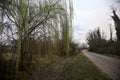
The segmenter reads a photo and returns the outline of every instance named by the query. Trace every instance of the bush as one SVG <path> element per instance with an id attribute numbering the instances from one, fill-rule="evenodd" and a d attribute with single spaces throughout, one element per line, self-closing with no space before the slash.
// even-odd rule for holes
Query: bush
<path id="1" fill-rule="evenodd" d="M 80 47 L 78 46 L 79 45 L 73 42 L 71 42 L 70 45 L 70 55 L 73 56 L 77 55 L 80 51 Z"/>

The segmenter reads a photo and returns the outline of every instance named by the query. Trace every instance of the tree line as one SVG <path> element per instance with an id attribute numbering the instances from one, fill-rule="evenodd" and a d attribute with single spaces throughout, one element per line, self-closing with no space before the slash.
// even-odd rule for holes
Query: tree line
<path id="1" fill-rule="evenodd" d="M 115 34 L 117 39 L 113 39 L 113 34 L 111 26 L 110 27 L 110 38 L 108 41 L 105 37 L 105 35 L 99 28 L 93 31 L 89 32 L 88 33 L 87 38 L 87 42 L 89 46 L 89 51 L 95 52 L 103 54 L 105 53 L 110 54 L 120 55 L 120 18 L 117 14 L 115 10 L 113 10 L 113 16 L 111 16 L 112 20 L 114 21 L 114 25 L 116 33 L 117 34 Z"/>

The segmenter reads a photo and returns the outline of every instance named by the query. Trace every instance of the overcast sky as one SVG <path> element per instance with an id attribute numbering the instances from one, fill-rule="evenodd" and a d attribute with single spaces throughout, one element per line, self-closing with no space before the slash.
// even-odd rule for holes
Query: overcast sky
<path id="1" fill-rule="evenodd" d="M 75 15 L 73 23 L 74 32 L 73 36 L 74 34 L 74 40 L 76 40 L 78 42 L 85 42 L 86 38 L 86 36 L 87 32 L 94 29 L 98 27 L 100 27 L 100 29 L 104 31 L 106 34 L 107 36 L 109 33 L 109 25 L 113 22 L 110 16 L 112 15 L 112 13 L 111 6 L 115 4 L 115 0 L 73 0 L 74 10 L 74 17 Z M 113 28 L 114 30 L 114 25 Z"/>

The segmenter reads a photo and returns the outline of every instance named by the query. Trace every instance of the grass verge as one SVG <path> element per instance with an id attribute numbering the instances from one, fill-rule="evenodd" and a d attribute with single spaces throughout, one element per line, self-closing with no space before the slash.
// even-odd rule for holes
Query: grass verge
<path id="1" fill-rule="evenodd" d="M 65 64 L 64 71 L 64 77 L 65 75 L 64 79 L 61 80 L 108 80 L 108 78 L 103 75 L 96 67 L 91 61 L 82 54 L 78 54 L 76 57 L 70 60 Z"/>

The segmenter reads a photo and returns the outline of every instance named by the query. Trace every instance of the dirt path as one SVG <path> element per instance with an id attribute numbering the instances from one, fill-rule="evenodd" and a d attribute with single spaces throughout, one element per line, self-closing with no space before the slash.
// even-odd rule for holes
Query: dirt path
<path id="1" fill-rule="evenodd" d="M 104 73 L 109 76 L 112 80 L 120 80 L 120 60 L 119 59 L 115 59 L 111 57 L 105 56 L 98 54 L 94 54 L 96 53 L 89 52 L 86 50 L 83 51 L 83 52 L 85 56 L 87 56 L 99 69 L 103 71 L 103 73 Z"/>

